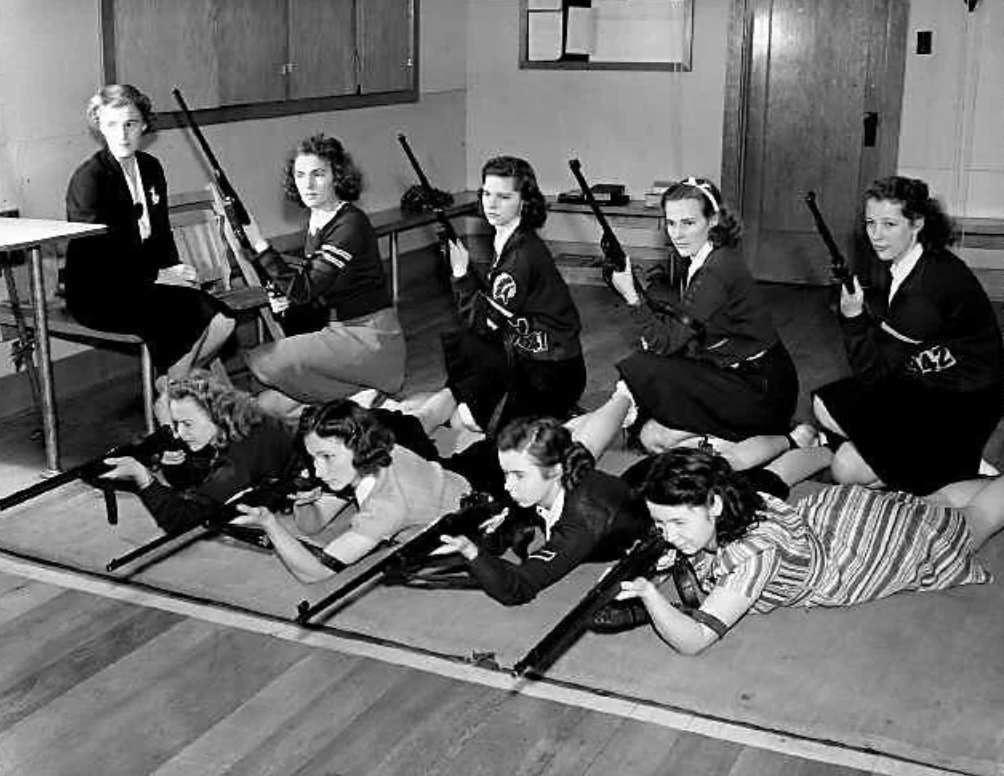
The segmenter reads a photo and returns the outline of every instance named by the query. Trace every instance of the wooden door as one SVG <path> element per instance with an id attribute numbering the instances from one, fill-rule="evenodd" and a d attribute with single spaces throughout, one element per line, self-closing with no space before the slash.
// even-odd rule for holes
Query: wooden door
<path id="1" fill-rule="evenodd" d="M 352 94 L 356 92 L 357 79 L 355 13 L 355 0 L 295 0 L 290 5 L 290 44 L 292 69 L 290 73 L 290 98 L 299 99 Z"/>
<path id="2" fill-rule="evenodd" d="M 908 0 L 734 0 L 726 94 L 726 119 L 722 174 L 725 199 L 738 204 L 745 226 L 744 253 L 756 278 L 778 282 L 822 284 L 830 282 L 829 256 L 804 203 L 805 192 L 814 190 L 833 235 L 852 265 L 863 276 L 868 274 L 867 253 L 858 254 L 857 229 L 860 193 L 874 178 L 896 172 L 900 110 L 907 38 Z"/>

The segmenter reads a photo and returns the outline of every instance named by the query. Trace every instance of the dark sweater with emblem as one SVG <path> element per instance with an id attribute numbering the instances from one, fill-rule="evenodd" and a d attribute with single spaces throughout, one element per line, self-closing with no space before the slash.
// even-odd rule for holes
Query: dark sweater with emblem
<path id="1" fill-rule="evenodd" d="M 609 561 L 617 558 L 648 531 L 651 524 L 643 503 L 632 495 L 630 487 L 618 477 L 596 470 L 590 470 L 572 490 L 566 492 L 562 513 L 552 528 L 550 538 L 540 547 L 532 550 L 524 563 L 517 564 L 483 550 L 468 564 L 471 574 L 491 597 L 507 606 L 522 604 L 532 600 L 538 592 L 555 583 L 584 561 Z"/>
<path id="2" fill-rule="evenodd" d="M 291 266 L 280 253 L 270 248 L 259 255 L 260 262 L 290 300 L 293 306 L 312 307 L 328 312 L 328 318 L 344 321 L 366 316 L 393 305 L 381 258 L 376 234 L 366 214 L 352 203 L 345 203 L 331 220 L 315 233 L 306 235 L 304 247 L 304 263 L 298 267 Z"/>
<path id="3" fill-rule="evenodd" d="M 648 274 L 646 292 L 654 301 L 665 303 L 704 325 L 707 334 L 701 339 L 693 328 L 671 315 L 655 312 L 644 302 L 631 308 L 637 336 L 643 340 L 649 352 L 665 355 L 678 354 L 724 366 L 731 366 L 768 349 L 779 340 L 770 313 L 744 260 L 738 251 L 725 248 L 714 248 L 696 272 L 681 297 L 679 271 L 673 271 L 672 261 L 654 269 Z"/>
<path id="4" fill-rule="evenodd" d="M 1004 352 L 1000 327 L 986 293 L 968 266 L 949 250 L 926 250 L 896 291 L 890 304 L 888 300 L 888 282 L 880 285 L 869 297 L 866 311 L 852 318 L 840 318 L 849 360 L 855 377 L 867 384 L 890 378 L 906 379 L 933 390 L 952 392 L 975 391 L 1000 385 L 1004 379 Z"/>
<path id="5" fill-rule="evenodd" d="M 485 277 L 471 269 L 464 276 L 451 280 L 460 316 L 469 327 L 481 335 L 503 339 L 512 345 L 512 352 L 517 357 L 536 360 L 561 361 L 581 355 L 580 331 L 581 321 L 568 287 L 555 265 L 550 250 L 533 230 L 517 230 L 510 237 Z"/>

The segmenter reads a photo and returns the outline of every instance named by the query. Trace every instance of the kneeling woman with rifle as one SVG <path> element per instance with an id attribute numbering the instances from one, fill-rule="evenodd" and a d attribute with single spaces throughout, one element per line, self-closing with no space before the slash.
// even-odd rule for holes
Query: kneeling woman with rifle
<path id="1" fill-rule="evenodd" d="M 310 214 L 304 246 L 305 264 L 295 270 L 262 236 L 256 223 L 251 223 L 245 230 L 261 264 L 291 303 L 282 318 L 287 337 L 258 346 L 246 356 L 251 373 L 269 390 L 258 396 L 264 408 L 275 415 L 298 416 L 305 404 L 319 404 L 366 389 L 394 394 L 404 385 L 405 343 L 380 256 L 376 234 L 366 214 L 354 204 L 362 190 L 362 174 L 339 140 L 319 134 L 300 140 L 286 162 L 284 188 L 287 199 L 308 208 Z"/>
<path id="2" fill-rule="evenodd" d="M 486 274 L 471 267 L 468 251 L 458 243 L 452 243 L 450 256 L 454 297 L 465 328 L 442 337 L 448 380 L 444 392 L 456 405 L 455 420 L 470 429 L 493 435 L 509 421 L 529 414 L 548 415 L 564 420 L 571 415 L 585 386 L 586 370 L 579 337 L 581 324 L 577 308 L 547 246 L 535 232 L 546 221 L 546 205 L 531 165 L 522 159 L 505 156 L 490 159 L 483 167 L 479 211 L 495 230 L 493 260 Z"/>
<path id="3" fill-rule="evenodd" d="M 670 544 L 689 557 L 706 596 L 699 609 L 688 614 L 675 609 L 652 582 L 644 578 L 622 583 L 621 597 L 640 599 L 660 637 L 681 654 L 696 655 L 722 637 L 750 610 L 762 614 L 782 606 L 845 606 L 885 597 L 901 591 L 939 590 L 958 585 L 987 582 L 992 578 L 973 553 L 1004 525 L 1004 477 L 953 483 L 927 499 L 896 492 L 879 492 L 859 486 L 830 486 L 791 505 L 759 493 L 722 458 L 701 450 L 679 448 L 657 456 L 640 491 L 655 523 Z"/>
<path id="4" fill-rule="evenodd" d="M 251 396 L 227 386 L 204 370 L 196 370 L 186 377 L 169 383 L 166 391 L 167 405 L 175 435 L 181 444 L 178 454 L 166 453 L 162 459 L 158 475 L 132 457 L 105 459 L 113 468 L 102 476 L 109 479 L 130 481 L 136 486 L 140 498 L 159 526 L 168 534 L 180 533 L 201 524 L 215 515 L 223 503 L 241 491 L 266 479 L 278 477 L 286 472 L 294 453 L 294 435 L 281 420 L 263 413 Z"/>
<path id="5" fill-rule="evenodd" d="M 612 273 L 611 283 L 631 307 L 641 347 L 637 353 L 616 364 L 621 377 L 639 405 L 639 438 L 645 449 L 659 453 L 697 436 L 710 436 L 731 442 L 758 435 L 786 433 L 796 405 L 799 383 L 794 363 L 775 330 L 771 316 L 737 247 L 742 225 L 723 203 L 719 190 L 706 179 L 688 178 L 665 190 L 661 203 L 671 244 L 668 264 L 651 271 L 647 287 L 638 288 L 629 262 L 624 271 Z"/>

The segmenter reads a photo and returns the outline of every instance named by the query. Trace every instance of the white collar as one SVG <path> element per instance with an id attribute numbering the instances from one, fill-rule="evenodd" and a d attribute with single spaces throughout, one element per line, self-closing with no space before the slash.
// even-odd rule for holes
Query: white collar
<path id="1" fill-rule="evenodd" d="M 536 507 L 537 514 L 544 520 L 545 526 L 545 537 L 549 540 L 553 528 L 560 518 L 564 508 L 565 492 L 565 488 L 559 488 L 554 502 L 549 509 L 538 505 Z"/>
<path id="2" fill-rule="evenodd" d="M 700 268 L 701 268 L 714 248 L 710 241 L 706 241 L 696 254 L 691 257 L 687 281 L 689 282 Z"/>
<path id="3" fill-rule="evenodd" d="M 355 486 L 355 497 L 356 503 L 360 506 L 372 493 L 376 486 L 377 479 L 375 475 L 366 475 L 360 479 L 359 483 Z"/>
<path id="4" fill-rule="evenodd" d="M 519 217 L 513 219 L 510 223 L 496 230 L 495 238 L 493 244 L 497 260 L 501 255 L 506 244 L 512 235 L 519 227 Z"/>
<path id="5" fill-rule="evenodd" d="M 891 264 L 890 268 L 890 272 L 892 280 L 888 298 L 890 302 L 894 295 L 905 279 L 914 268 L 920 259 L 923 253 L 923 246 L 918 242 L 908 250 L 900 260 Z"/>

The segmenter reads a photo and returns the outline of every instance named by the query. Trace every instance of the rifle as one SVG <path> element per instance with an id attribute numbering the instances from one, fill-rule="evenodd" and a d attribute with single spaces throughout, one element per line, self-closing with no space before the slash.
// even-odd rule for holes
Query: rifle
<path id="1" fill-rule="evenodd" d="M 307 487 L 300 477 L 276 477 L 267 479 L 234 495 L 201 523 L 202 533 L 192 539 L 210 538 L 220 534 L 231 535 L 261 549 L 272 550 L 272 545 L 265 532 L 253 527 L 231 525 L 231 521 L 242 513 L 236 508 L 238 504 L 264 507 L 272 511 L 278 511 L 286 505 L 291 495 Z M 106 571 L 112 572 L 177 540 L 186 531 L 167 533 L 121 556 L 114 558 L 106 564 Z M 179 550 L 191 542 L 179 543 L 174 551 Z M 158 557 L 159 562 L 174 552 Z"/>
<path id="2" fill-rule="evenodd" d="M 399 133 L 397 138 L 405 153 L 417 177 L 429 203 L 433 208 L 433 213 L 445 236 L 450 242 L 459 244 L 459 237 L 451 222 L 445 213 L 443 207 L 438 204 L 437 192 L 433 189 L 420 164 L 403 133 Z"/>
<path id="3" fill-rule="evenodd" d="M 216 189 L 218 193 L 226 219 L 240 247 L 257 277 L 258 285 L 262 287 L 267 295 L 270 307 L 275 308 L 273 301 L 278 302 L 284 295 L 261 264 L 244 228 L 251 220 L 247 210 L 219 163 L 181 93 L 180 89 L 175 85 L 172 93 L 209 164 Z M 255 306 L 258 301 L 245 292 L 243 295 L 234 294 L 234 309 L 239 310 Z M 276 313 L 280 318 L 282 313 Z"/>
<path id="4" fill-rule="evenodd" d="M 595 198 L 591 188 L 585 179 L 581 171 L 581 162 L 577 159 L 571 159 L 568 163 L 572 173 L 576 180 L 586 201 L 600 226 L 602 233 L 600 244 L 601 249 L 604 255 L 606 264 L 612 271 L 621 272 L 626 268 L 626 255 L 618 239 L 607 221 L 603 212 Z"/>
<path id="5" fill-rule="evenodd" d="M 440 535 L 457 535 L 476 536 L 481 525 L 499 513 L 504 505 L 486 494 L 476 492 L 462 497 L 459 508 L 455 511 L 442 516 L 428 525 L 412 538 L 321 600 L 312 605 L 306 599 L 299 604 L 296 621 L 304 626 L 314 617 L 371 580 L 391 576 L 399 576 L 402 570 L 412 567 L 419 561 L 427 558 L 432 551 L 441 545 Z"/>
<path id="6" fill-rule="evenodd" d="M 845 287 L 849 293 L 854 293 L 854 287 L 853 274 L 849 268 L 846 260 L 836 243 L 830 230 L 817 204 L 816 191 L 810 190 L 804 196 L 804 200 L 811 213 L 816 228 L 831 256 L 831 271 L 834 278 Z"/>
<path id="7" fill-rule="evenodd" d="M 654 534 L 648 538 L 638 540 L 625 556 L 603 574 L 593 588 L 520 660 L 514 665 L 512 672 L 515 676 L 542 675 L 590 626 L 595 613 L 614 599 L 621 589 L 620 583 L 651 574 L 659 559 L 669 546 L 661 536 Z"/>
<path id="8" fill-rule="evenodd" d="M 155 457 L 177 444 L 172 432 L 168 426 L 161 426 L 158 430 L 136 442 L 120 445 L 91 460 L 0 499 L 0 512 L 56 489 L 72 481 L 79 479 L 102 491 L 104 497 L 107 517 L 109 524 L 114 525 L 118 522 L 117 500 L 115 495 L 116 485 L 113 480 L 100 480 L 100 475 L 114 468 L 104 463 L 104 459 L 111 457 L 133 457 L 148 467 Z"/>

